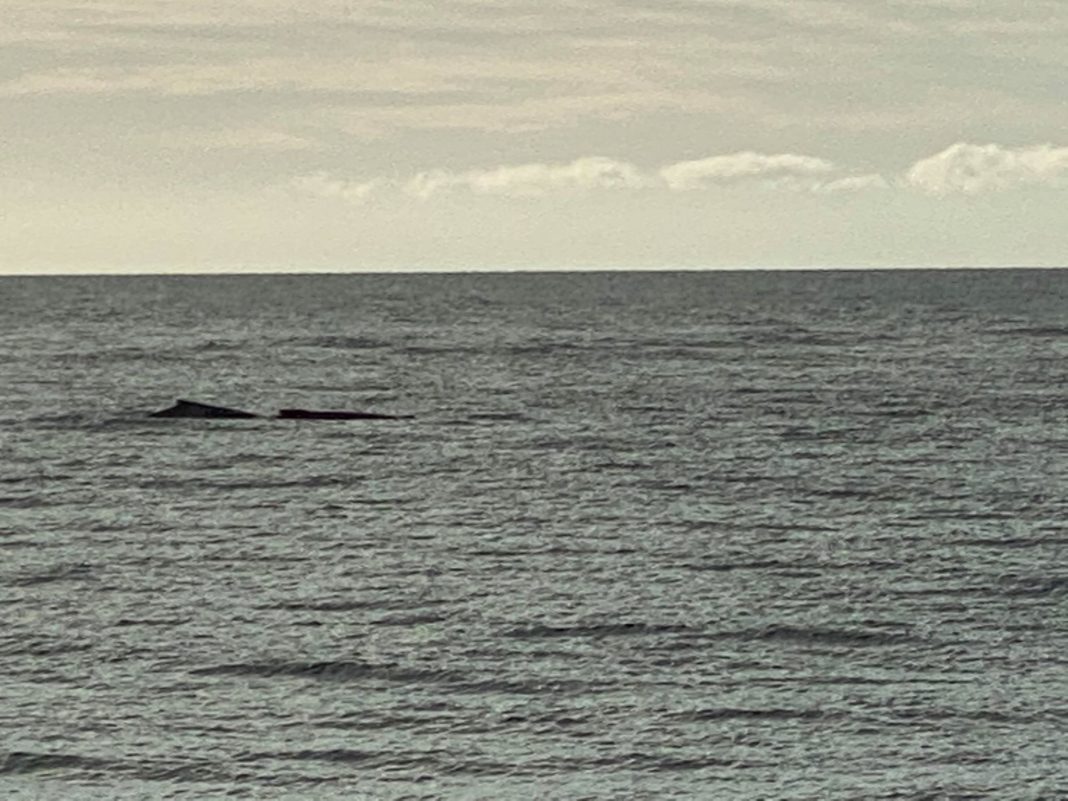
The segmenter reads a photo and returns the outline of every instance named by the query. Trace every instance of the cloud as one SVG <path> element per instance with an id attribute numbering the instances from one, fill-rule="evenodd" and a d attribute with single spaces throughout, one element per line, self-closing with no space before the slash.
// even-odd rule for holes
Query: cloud
<path id="1" fill-rule="evenodd" d="M 819 194 L 832 194 L 849 193 L 875 189 L 885 189 L 890 187 L 890 183 L 880 174 L 870 174 L 854 175 L 826 182 L 821 182 L 813 185 L 813 191 Z"/>
<path id="2" fill-rule="evenodd" d="M 289 183 L 289 187 L 299 193 L 316 197 L 340 200 L 352 204 L 364 203 L 371 195 L 383 185 L 383 181 L 377 179 L 360 182 L 349 181 L 333 177 L 328 172 L 321 171 L 293 178 Z"/>
<path id="3" fill-rule="evenodd" d="M 748 179 L 778 179 L 802 177 L 824 174 L 836 169 L 832 163 L 822 159 L 804 155 L 786 154 L 768 155 L 749 151 L 732 154 L 676 163 L 662 168 L 659 174 L 670 189 L 677 191 L 686 191 L 706 188 L 710 185 L 730 183 Z"/>
<path id="4" fill-rule="evenodd" d="M 478 194 L 524 197 L 538 196 L 561 190 L 582 191 L 602 188 L 615 189 L 634 189 L 649 185 L 649 180 L 635 165 L 599 156 L 578 158 L 569 163 L 533 163 L 456 173 L 442 170 L 429 171 L 417 174 L 404 186 L 408 193 L 424 199 L 442 190 L 462 186 Z"/>
<path id="5" fill-rule="evenodd" d="M 318 117 L 328 127 L 335 127 L 350 135 L 366 139 L 377 139 L 399 130 L 420 130 L 444 133 L 474 131 L 498 134 L 526 134 L 593 121 L 638 118 L 685 108 L 694 113 L 727 109 L 728 101 L 708 93 L 648 91 L 575 94 L 546 92 L 544 97 L 525 98 L 516 93 L 440 92 L 434 95 L 401 97 L 390 103 L 369 104 L 359 108 L 336 107 L 322 112 Z"/>
<path id="6" fill-rule="evenodd" d="M 254 150 L 279 152 L 309 150 L 317 147 L 317 143 L 309 139 L 278 130 L 254 128 L 206 130 L 179 129 L 174 131 L 165 131 L 158 141 L 164 147 L 180 150 Z"/>
<path id="7" fill-rule="evenodd" d="M 558 191 L 586 191 L 600 189 L 631 189 L 659 187 L 677 191 L 704 189 L 718 185 L 757 180 L 775 187 L 809 190 L 822 186 L 824 191 L 854 191 L 875 186 L 879 176 L 859 176 L 823 183 L 813 179 L 837 169 L 832 163 L 815 157 L 790 154 L 767 155 L 751 151 L 667 165 L 654 174 L 648 174 L 633 164 L 600 156 L 583 157 L 568 163 L 534 163 L 460 172 L 433 170 L 419 173 L 406 183 L 404 191 L 424 200 L 443 190 L 462 187 L 478 194 L 518 197 L 535 197 Z"/>
<path id="8" fill-rule="evenodd" d="M 108 95 L 130 93 L 149 95 L 205 95 L 265 88 L 264 71 L 251 69 L 242 74 L 240 70 L 224 65 L 193 65 L 179 64 L 132 68 L 118 67 L 66 67 L 26 74 L 0 84 L 0 96 L 67 95 Z"/>
<path id="9" fill-rule="evenodd" d="M 958 143 L 935 155 L 915 163 L 905 175 L 905 184 L 933 195 L 964 194 L 972 195 L 990 191 L 999 191 L 1020 186 L 1063 186 L 1068 184 L 1068 148 L 1055 148 L 1048 144 L 1021 148 L 1004 148 L 995 144 L 981 145 Z"/>
<path id="10" fill-rule="evenodd" d="M 644 142 L 641 158 L 660 158 L 671 146 L 668 137 L 683 124 L 736 148 L 780 130 L 794 148 L 811 149 L 828 133 L 914 131 L 920 126 L 943 138 L 966 122 L 995 140 L 1015 137 L 1019 128 L 1059 130 L 1066 124 L 1059 66 L 1065 21 L 1060 0 L 1012 0 L 858 3 L 853 0 L 546 0 L 404 0 L 341 0 L 313 5 L 290 0 L 142 0 L 6 0 L 0 42 L 14 44 L 0 79 L 0 101 L 25 97 L 60 107 L 73 97 L 115 100 L 119 111 L 158 100 L 178 108 L 194 98 L 211 98 L 221 106 L 229 93 L 243 96 L 223 114 L 258 114 L 258 125 L 271 126 L 287 113 L 312 118 L 332 133 L 387 139 L 393 132 L 432 131 L 458 142 L 467 130 L 509 135 L 559 130 L 570 148 L 589 146 L 588 130 L 625 117 L 640 124 L 633 140 Z M 164 127 L 182 115 L 158 114 L 152 124 Z M 973 67 L 976 52 L 984 53 L 984 71 Z M 129 126 L 118 113 L 111 124 L 120 131 Z M 616 145 L 596 139 L 597 149 Z"/>
<path id="11" fill-rule="evenodd" d="M 991 145 L 958 144 L 912 165 L 907 171 L 888 177 L 882 174 L 853 172 L 822 158 L 791 153 L 767 154 L 748 151 L 668 164 L 654 171 L 645 171 L 632 163 L 603 156 L 585 156 L 568 162 L 504 165 L 492 168 L 461 171 L 434 169 L 417 173 L 405 180 L 378 178 L 356 181 L 338 178 L 322 171 L 292 179 L 290 187 L 309 195 L 360 203 L 377 190 L 393 188 L 423 201 L 443 192 L 461 190 L 481 195 L 518 198 L 536 198 L 558 193 L 647 189 L 673 192 L 708 191 L 749 182 L 767 190 L 830 195 L 896 189 L 917 189 L 936 195 L 1006 189 L 1016 185 L 1068 186 L 1068 149 L 1045 145 L 1014 149 Z"/>

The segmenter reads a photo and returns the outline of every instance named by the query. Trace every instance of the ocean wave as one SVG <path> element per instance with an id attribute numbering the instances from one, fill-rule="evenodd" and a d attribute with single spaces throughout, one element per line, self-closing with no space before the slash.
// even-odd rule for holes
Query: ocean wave
<path id="1" fill-rule="evenodd" d="M 408 667 L 394 664 L 379 664 L 356 661 L 339 660 L 335 661 L 292 662 L 286 661 L 244 662 L 191 669 L 191 675 L 218 675 L 275 677 L 282 676 L 323 680 L 350 681 L 367 680 L 406 684 L 432 684 L 446 682 L 461 682 L 467 680 L 466 674 L 449 669 Z"/>
<path id="2" fill-rule="evenodd" d="M 513 762 L 473 757 L 470 753 L 442 748 L 429 748 L 425 750 L 394 750 L 368 751 L 341 747 L 333 748 L 252 752 L 236 757 L 239 764 L 283 762 L 305 762 L 320 763 L 338 766 L 357 766 L 362 770 L 387 768 L 395 770 L 417 770 L 422 773 L 431 772 L 441 775 L 468 775 L 477 776 L 500 775 L 518 775 L 524 773 L 523 768 Z M 404 796 L 414 799 L 418 796 Z"/>
<path id="3" fill-rule="evenodd" d="M 84 770 L 105 770 L 115 766 L 113 761 L 74 754 L 60 753 L 11 751 L 0 754 L 0 776 L 9 775 L 16 775 L 49 771 Z"/>
<path id="4" fill-rule="evenodd" d="M 797 720 L 820 720 L 839 716 L 838 714 L 815 708 L 790 709 L 782 708 L 761 709 L 757 708 L 707 708 L 675 713 L 670 716 L 674 719 L 686 722 L 704 722 L 726 720 L 767 720 L 774 721 Z"/>
<path id="5" fill-rule="evenodd" d="M 782 625 L 772 624 L 763 627 L 722 634 L 721 636 L 753 641 L 766 641 L 824 645 L 856 646 L 885 646 L 914 643 L 919 641 L 915 636 L 905 633 L 853 628 L 832 628 Z"/>
<path id="6" fill-rule="evenodd" d="M 120 618 L 113 624 L 117 627 L 135 627 L 139 626 L 154 627 L 179 627 L 192 622 L 195 618 L 154 619 Z"/>
<path id="7" fill-rule="evenodd" d="M 95 650 L 96 644 L 87 642 L 79 642 L 67 639 L 48 639 L 38 638 L 24 639 L 20 638 L 12 641 L 0 641 L 0 656 L 19 656 L 48 657 Z M 45 664 L 46 669 L 50 669 L 50 665 Z"/>
<path id="8" fill-rule="evenodd" d="M 306 761 L 351 764 L 361 764 L 374 761 L 380 764 L 389 764 L 390 755 L 374 752 L 343 748 L 331 749 L 306 749 L 294 751 L 248 752 L 237 757 L 238 762 L 285 761 Z"/>
<path id="9" fill-rule="evenodd" d="M 35 473 L 26 475 L 8 476 L 0 477 L 0 483 L 5 485 L 29 483 L 42 484 L 65 481 L 76 477 L 69 474 L 55 473 L 51 474 Z"/>
<path id="10" fill-rule="evenodd" d="M 786 682 L 801 685 L 812 685 L 816 686 L 825 685 L 835 686 L 840 685 L 847 686 L 852 685 L 882 687 L 901 685 L 930 685 L 934 686 L 947 685 L 966 685 L 970 683 L 969 679 L 941 678 L 920 675 L 905 677 L 896 674 L 891 677 L 883 677 L 848 675 L 814 675 L 805 673 L 797 675 L 775 679 L 776 685 Z"/>
<path id="11" fill-rule="evenodd" d="M 762 560 L 752 561 L 745 560 L 736 562 L 724 562 L 718 561 L 682 563 L 681 568 L 694 571 L 727 572 L 738 570 L 770 570 L 799 567 L 798 563 L 779 560 Z"/>
<path id="12" fill-rule="evenodd" d="M 379 626 L 390 626 L 403 627 L 434 624 L 444 622 L 448 620 L 447 616 L 430 614 L 412 615 L 394 617 L 390 617 L 369 621 L 370 625 Z"/>
<path id="13" fill-rule="evenodd" d="M 209 760 L 166 758 L 135 760 L 121 760 L 67 753 L 20 751 L 0 752 L 0 777 L 16 778 L 32 774 L 58 774 L 47 778 L 76 777 L 103 782 L 112 782 L 117 778 L 135 779 L 151 782 L 194 783 L 206 782 L 280 784 L 280 777 L 265 775 L 261 772 L 235 771 L 232 763 Z M 307 777 L 292 777 L 287 783 L 296 784 L 319 781 Z M 247 761 L 239 758 L 237 762 Z"/>
<path id="14" fill-rule="evenodd" d="M 1055 326 L 1057 325 L 1043 326 L 1016 326 L 990 329 L 989 333 L 1000 335 L 1013 335 L 1044 338 L 1055 338 L 1068 337 L 1068 326 Z"/>
<path id="15" fill-rule="evenodd" d="M 191 477 L 185 478 L 159 478 L 138 482 L 134 485 L 142 489 L 169 489 L 174 488 L 195 489 L 247 490 L 270 489 L 342 487 L 352 486 L 366 480 L 368 476 L 356 475 L 343 475 L 325 474 L 296 479 L 231 480 L 223 481 Z"/>
<path id="16" fill-rule="evenodd" d="M 43 507 L 52 505 L 54 501 L 47 498 L 35 495 L 13 495 L 11 496 L 0 496 L 0 506 L 4 506 L 16 509 L 25 509 Z"/>
<path id="17" fill-rule="evenodd" d="M 665 634 L 692 633 L 701 631 L 693 626 L 680 624 L 615 623 L 613 624 L 600 624 L 565 626 L 543 625 L 515 628 L 505 632 L 505 636 L 523 639 L 535 639 L 569 637 L 591 637 L 646 636 Z"/>
<path id="18" fill-rule="evenodd" d="M 42 571 L 17 575 L 7 579 L 8 583 L 14 586 L 24 587 L 64 581 L 95 581 L 96 577 L 93 572 L 93 566 L 84 563 L 54 565 Z"/>
<path id="19" fill-rule="evenodd" d="M 1068 593 L 1068 575 L 1037 575 L 1035 576 L 1013 576 L 1003 577 L 1000 594 L 1005 596 L 1012 597 L 1040 596 L 1055 595 L 1059 596 Z"/>
<path id="20" fill-rule="evenodd" d="M 319 348 L 338 350 L 369 350 L 389 348 L 395 345 L 391 341 L 371 337 L 332 335 L 321 335 L 319 336 L 303 336 L 281 341 L 277 344 L 284 346 Z"/>
<path id="21" fill-rule="evenodd" d="M 233 663 L 193 669 L 188 673 L 198 676 L 228 676 L 274 678 L 292 678 L 318 681 L 359 683 L 363 682 L 436 687 L 440 690 L 453 693 L 487 695 L 504 694 L 525 696 L 549 694 L 554 695 L 592 692 L 596 687 L 596 682 L 572 680 L 544 679 L 536 677 L 517 678 L 485 677 L 476 675 L 469 671 L 444 667 L 418 667 L 395 664 L 380 664 L 349 660 L 307 662 L 301 661 L 274 661 Z"/>
<path id="22" fill-rule="evenodd" d="M 341 599 L 339 600 L 319 600 L 293 601 L 257 606 L 256 609 L 271 610 L 333 612 L 339 612 L 373 610 L 383 610 L 410 611 L 418 608 L 444 605 L 452 602 L 441 599 L 411 599 L 399 600 L 389 599 L 373 600 Z"/>
<path id="23" fill-rule="evenodd" d="M 944 544 L 951 547 L 968 547 L 1002 549 L 1020 549 L 1046 547 L 1060 547 L 1068 545 L 1068 538 L 1062 537 L 977 537 L 948 540 Z"/>

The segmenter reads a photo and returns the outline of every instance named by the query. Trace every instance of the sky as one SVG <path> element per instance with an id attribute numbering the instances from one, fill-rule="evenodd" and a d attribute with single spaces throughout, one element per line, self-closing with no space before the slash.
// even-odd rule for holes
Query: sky
<path id="1" fill-rule="evenodd" d="M 1059 266 L 1068 261 L 1068 4 L 1063 0 L 490 0 L 3 0 L 0 16 L 0 273 L 267 270 L 422 270 L 782 267 Z"/>

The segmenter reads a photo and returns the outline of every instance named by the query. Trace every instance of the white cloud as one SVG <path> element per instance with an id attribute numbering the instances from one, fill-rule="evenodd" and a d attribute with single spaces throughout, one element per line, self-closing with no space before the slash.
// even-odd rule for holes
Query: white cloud
<path id="1" fill-rule="evenodd" d="M 329 173 L 320 171 L 308 175 L 298 176 L 290 181 L 289 186 L 300 193 L 317 197 L 337 199 L 348 203 L 357 204 L 366 201 L 373 192 L 380 188 L 383 182 L 378 179 L 361 182 L 349 181 L 333 177 Z"/>
<path id="2" fill-rule="evenodd" d="M 836 168 L 832 163 L 816 157 L 785 153 L 772 155 L 746 151 L 732 154 L 676 163 L 663 167 L 659 174 L 670 189 L 677 191 L 695 190 L 718 184 L 731 183 L 748 179 L 769 179 L 776 180 L 814 176 L 830 172 Z"/>
<path id="3" fill-rule="evenodd" d="M 1022 148 L 1004 148 L 995 144 L 981 145 L 958 143 L 935 155 L 915 163 L 905 175 L 905 184 L 931 194 L 942 195 L 959 193 L 970 194 L 1008 189 L 1012 187 L 1031 185 L 1062 186 L 1068 184 L 1068 148 L 1055 148 L 1048 144 Z"/>
<path id="4" fill-rule="evenodd" d="M 186 150 L 231 150 L 296 151 L 312 149 L 317 146 L 314 141 L 279 130 L 255 128 L 239 129 L 205 130 L 185 129 L 164 132 L 158 141 L 162 146 L 173 149 Z"/>
<path id="5" fill-rule="evenodd" d="M 669 164 L 649 173 L 631 163 L 602 156 L 581 157 L 569 162 L 520 164 L 462 171 L 431 169 L 398 181 L 381 177 L 362 181 L 342 179 L 321 171 L 293 179 L 289 186 L 305 194 L 360 203 L 377 190 L 392 188 L 423 200 L 446 191 L 461 190 L 487 196 L 533 198 L 557 193 L 647 189 L 675 192 L 717 188 L 747 182 L 771 190 L 828 195 L 912 188 L 939 195 L 1003 189 L 1016 185 L 1068 185 L 1068 149 L 1045 145 L 1018 149 L 960 144 L 913 164 L 907 171 L 889 178 L 879 173 L 857 173 L 820 158 L 789 153 L 765 154 L 749 151 Z"/>
<path id="6" fill-rule="evenodd" d="M 460 173 L 438 170 L 420 173 L 412 178 L 405 187 L 408 193 L 424 199 L 443 189 L 463 187 L 480 194 L 522 197 L 540 196 L 552 191 L 635 188 L 649 185 L 649 180 L 635 165 L 599 156 L 578 158 L 570 163 L 535 163 L 499 167 L 487 170 L 474 170 Z"/>

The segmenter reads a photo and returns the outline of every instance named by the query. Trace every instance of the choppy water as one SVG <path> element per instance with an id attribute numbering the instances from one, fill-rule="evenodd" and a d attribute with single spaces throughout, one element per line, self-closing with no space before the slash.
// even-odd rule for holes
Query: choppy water
<path id="1" fill-rule="evenodd" d="M 0 787 L 9 798 L 724 799 L 1058 799 L 1068 792 L 1068 271 L 0 279 Z M 144 415 L 182 396 L 266 412 L 287 406 L 413 413 L 411 422 L 149 420 Z"/>

